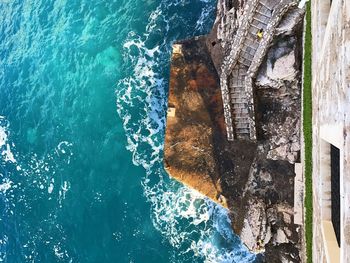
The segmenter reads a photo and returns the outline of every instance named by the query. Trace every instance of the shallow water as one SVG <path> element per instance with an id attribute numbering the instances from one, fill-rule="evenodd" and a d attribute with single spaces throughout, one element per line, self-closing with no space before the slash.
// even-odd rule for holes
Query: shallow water
<path id="1" fill-rule="evenodd" d="M 214 0 L 159 0 L 137 1 L 115 0 L 106 1 L 30 0 L 1 0 L 0 5 L 0 223 L 0 262 L 233 262 L 252 262 L 256 257 L 248 253 L 231 230 L 226 211 L 197 193 L 170 179 L 164 171 L 162 165 L 165 116 L 171 46 L 173 41 L 208 32 L 213 22 L 216 4 Z"/>

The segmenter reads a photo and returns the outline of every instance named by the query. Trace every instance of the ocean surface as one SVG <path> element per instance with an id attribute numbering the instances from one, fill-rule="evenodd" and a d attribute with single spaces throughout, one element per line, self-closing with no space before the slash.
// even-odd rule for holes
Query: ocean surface
<path id="1" fill-rule="evenodd" d="M 0 262 L 70 262 L 95 263 L 114 262 L 118 263 L 217 262 L 254 262 L 256 257 L 248 252 L 231 230 L 227 212 L 199 194 L 170 179 L 163 169 L 162 160 L 171 45 L 176 40 L 207 33 L 211 28 L 215 15 L 215 0 L 24 0 L 0 0 Z"/>

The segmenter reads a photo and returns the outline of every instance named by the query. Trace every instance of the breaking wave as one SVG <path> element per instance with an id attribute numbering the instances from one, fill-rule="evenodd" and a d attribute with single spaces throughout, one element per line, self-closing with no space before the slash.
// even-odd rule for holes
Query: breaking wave
<path id="1" fill-rule="evenodd" d="M 180 12 L 175 14 L 170 11 L 176 8 L 188 8 L 189 2 L 185 1 L 168 1 L 164 0 L 150 16 L 145 33 L 141 35 L 131 31 L 123 45 L 123 57 L 126 67 L 126 71 L 131 73 L 123 78 L 117 85 L 116 93 L 118 114 L 122 118 L 128 144 L 127 149 L 132 152 L 134 164 L 145 168 L 146 174 L 142 182 L 145 197 L 151 203 L 153 224 L 173 247 L 177 248 L 180 254 L 173 258 L 173 262 L 183 262 L 184 258 L 190 258 L 207 262 L 254 262 L 255 256 L 249 253 L 241 243 L 238 237 L 232 233 L 230 222 L 227 211 L 209 200 L 199 193 L 180 184 L 169 178 L 162 166 L 166 106 L 169 65 L 171 50 L 171 43 L 184 36 L 178 34 L 180 28 L 196 35 L 205 33 L 212 22 L 215 1 L 197 1 L 201 8 L 200 12 L 195 14 L 192 21 L 187 17 L 180 17 Z"/>

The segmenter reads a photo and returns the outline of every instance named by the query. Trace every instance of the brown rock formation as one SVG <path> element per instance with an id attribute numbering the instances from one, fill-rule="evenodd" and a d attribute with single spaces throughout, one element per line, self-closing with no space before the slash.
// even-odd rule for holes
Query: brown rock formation
<path id="1" fill-rule="evenodd" d="M 241 238 L 244 244 L 255 253 L 265 252 L 265 262 L 300 262 L 300 226 L 294 224 L 294 163 L 300 162 L 300 98 L 301 76 L 300 71 L 301 51 L 301 21 L 302 11 L 293 8 L 280 22 L 276 35 L 253 81 L 257 140 L 240 140 L 228 141 L 226 131 L 220 85 L 219 66 L 230 48 L 229 44 L 236 29 L 232 19 L 240 19 L 242 3 L 236 3 L 226 12 L 222 7 L 227 7 L 225 0 L 219 0 L 217 18 L 211 33 L 207 36 L 179 42 L 174 45 L 172 57 L 166 135 L 165 140 L 165 168 L 172 177 L 195 189 L 229 209 L 231 216 L 233 229 Z"/>

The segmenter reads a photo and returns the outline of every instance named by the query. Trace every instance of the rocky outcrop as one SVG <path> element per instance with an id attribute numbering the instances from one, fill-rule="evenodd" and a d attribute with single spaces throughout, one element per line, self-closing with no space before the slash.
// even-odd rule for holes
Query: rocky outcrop
<path id="1" fill-rule="evenodd" d="M 252 251 L 259 252 L 263 252 L 265 245 L 269 243 L 272 237 L 271 233 L 271 229 L 269 224 L 267 224 L 267 215 L 266 206 L 264 200 L 251 198 L 247 203 L 248 210 L 244 218 L 243 225 L 240 236 L 243 243 Z"/>
<path id="2" fill-rule="evenodd" d="M 242 14 L 247 13 L 251 7 L 243 1 L 233 1 L 219 0 L 216 20 L 211 33 L 207 36 L 179 42 L 175 44 L 172 59 L 169 99 L 169 106 L 165 142 L 165 166 L 170 175 L 189 186 L 194 188 L 230 210 L 233 230 L 241 237 L 242 241 L 251 251 L 262 254 L 265 262 L 300 262 L 299 254 L 301 238 L 300 226 L 294 223 L 294 164 L 300 162 L 301 68 L 301 32 L 303 11 L 290 5 L 275 27 L 273 38 L 261 51 L 260 64 L 255 61 L 253 74 L 245 78 L 245 88 L 249 85 L 250 93 L 246 92 L 246 98 L 235 96 L 236 100 L 244 100 L 254 106 L 253 116 L 255 137 L 247 136 L 238 137 L 231 141 L 227 140 L 227 125 L 224 101 L 226 97 L 222 95 L 223 62 L 235 47 L 233 45 L 244 21 Z M 273 9 L 277 2 L 266 0 L 264 3 Z M 231 104 L 235 109 L 240 102 Z M 232 111 L 233 117 L 238 112 Z M 244 114 L 243 107 L 240 114 Z"/>
<path id="3" fill-rule="evenodd" d="M 293 36 L 287 39 L 278 41 L 275 46 L 270 49 L 265 63 L 262 67 L 258 75 L 256 82 L 258 92 L 260 98 L 268 97 L 270 101 L 273 100 L 276 105 L 281 105 L 280 109 L 283 113 L 276 114 L 265 110 L 265 119 L 267 118 L 271 121 L 261 122 L 261 127 L 264 137 L 268 138 L 269 149 L 266 158 L 274 160 L 286 160 L 293 164 L 299 159 L 300 145 L 300 73 L 298 69 L 298 64 L 296 60 L 298 54 L 296 50 L 296 40 Z"/>
<path id="4" fill-rule="evenodd" d="M 221 113 L 222 106 L 218 77 L 216 73 L 205 44 L 205 37 L 190 40 L 177 42 L 173 48 L 172 62 L 168 106 L 167 126 L 165 140 L 165 168 L 171 176 L 185 184 L 199 191 L 220 204 L 227 207 L 224 197 L 221 197 L 222 188 L 219 182 L 220 174 L 215 151 L 220 151 L 219 147 L 213 149 L 214 141 L 218 139 L 224 130 L 223 117 Z"/>

